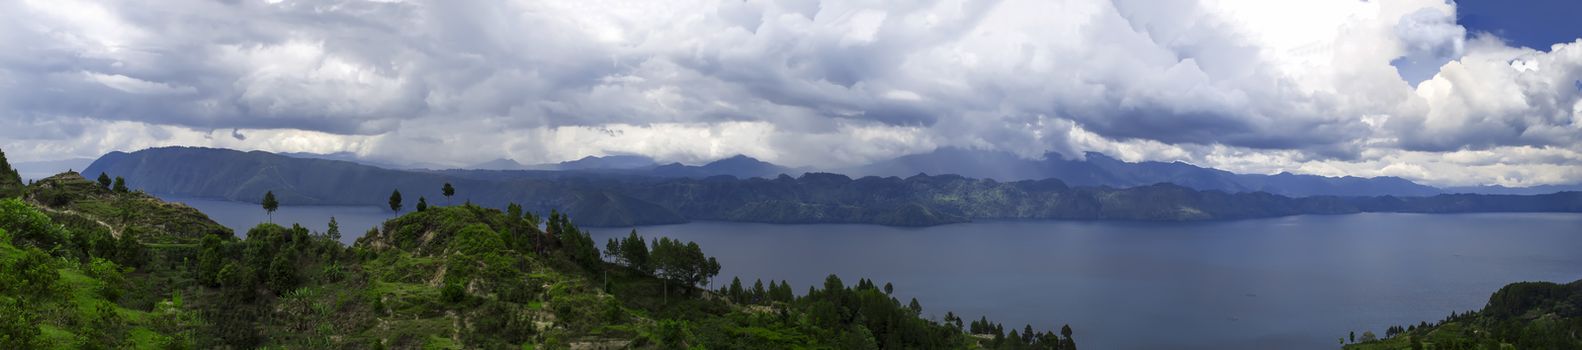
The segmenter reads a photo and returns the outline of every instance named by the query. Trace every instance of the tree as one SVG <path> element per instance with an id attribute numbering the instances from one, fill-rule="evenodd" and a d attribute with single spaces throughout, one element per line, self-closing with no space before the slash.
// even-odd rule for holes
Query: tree
<path id="1" fill-rule="evenodd" d="M 1372 342 L 1377 340 L 1377 336 L 1373 332 L 1369 331 L 1365 331 L 1361 336 L 1360 339 L 1362 343 Z"/>
<path id="2" fill-rule="evenodd" d="M 1061 333 L 1063 337 L 1068 339 L 1068 341 L 1069 341 L 1073 333 L 1072 329 L 1068 326 L 1070 325 L 1068 324 L 1062 326 Z"/>
<path id="3" fill-rule="evenodd" d="M 764 300 L 767 292 L 763 283 L 760 279 L 755 281 L 754 285 L 751 291 L 751 302 L 756 303 L 762 303 Z"/>
<path id="4" fill-rule="evenodd" d="M 267 191 L 262 200 L 261 204 L 266 213 L 269 217 L 269 223 L 272 223 L 272 213 L 276 211 L 279 207 L 279 203 L 275 196 L 272 193 L 272 191 Z"/>
<path id="5" fill-rule="evenodd" d="M 269 264 L 268 283 L 270 288 L 278 294 L 282 294 L 295 287 L 297 282 L 296 267 L 290 259 L 291 252 L 284 252 L 275 256 L 274 260 Z"/>
<path id="6" fill-rule="evenodd" d="M 326 235 L 330 240 L 338 242 L 341 238 L 341 235 L 338 223 L 335 217 L 332 216 L 328 224 L 328 228 L 326 232 Z"/>
<path id="7" fill-rule="evenodd" d="M 428 205 L 426 202 L 426 198 L 421 196 L 420 196 L 419 200 L 415 206 L 416 211 L 421 212 L 425 211 L 428 207 Z"/>
<path id="8" fill-rule="evenodd" d="M 36 314 L 23 305 L 22 300 L 0 299 L 0 347 L 15 349 L 27 349 L 44 348 L 47 343 L 41 336 L 38 317 Z"/>
<path id="9" fill-rule="evenodd" d="M 653 273 L 653 269 L 650 262 L 650 253 L 647 244 L 637 233 L 634 228 L 626 238 L 622 239 L 618 244 L 620 251 L 621 259 L 625 261 L 630 268 L 649 274 Z"/>
<path id="10" fill-rule="evenodd" d="M 7 161 L 3 151 L 0 151 L 0 198 L 16 197 L 22 195 L 24 191 L 24 185 L 19 174 Z"/>
<path id="11" fill-rule="evenodd" d="M 889 295 L 893 293 L 893 285 L 888 282 L 883 286 L 883 290 L 886 295 Z"/>
<path id="12" fill-rule="evenodd" d="M 218 236 L 212 235 L 206 235 L 200 242 L 200 246 L 197 264 L 197 280 L 201 283 L 212 287 L 219 286 L 221 282 L 219 272 L 224 266 L 225 261 L 222 242 Z"/>
<path id="13" fill-rule="evenodd" d="M 727 288 L 725 293 L 733 302 L 740 303 L 744 303 L 744 289 L 739 277 L 733 277 L 731 284 Z"/>
<path id="14" fill-rule="evenodd" d="M 1350 331 L 1349 334 L 1350 342 L 1355 343 L 1356 341 L 1356 335 L 1355 331 Z"/>
<path id="15" fill-rule="evenodd" d="M 450 183 L 446 182 L 442 188 L 442 194 L 447 198 L 447 204 L 449 204 L 451 198 L 455 193 L 455 189 Z"/>
<path id="16" fill-rule="evenodd" d="M 98 175 L 97 181 L 104 190 L 110 190 L 112 185 L 112 180 L 106 173 L 102 172 Z"/>
<path id="17" fill-rule="evenodd" d="M 125 180 L 121 177 L 117 176 L 114 180 L 113 185 L 113 191 L 119 193 L 125 193 L 130 192 L 126 185 Z"/>
<path id="18" fill-rule="evenodd" d="M 399 190 L 394 190 L 390 196 L 388 204 L 392 211 L 399 213 L 402 207 L 402 198 Z"/>

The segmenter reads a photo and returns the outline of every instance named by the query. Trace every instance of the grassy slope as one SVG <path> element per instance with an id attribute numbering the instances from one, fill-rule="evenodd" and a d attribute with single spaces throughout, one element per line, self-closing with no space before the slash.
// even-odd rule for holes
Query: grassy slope
<path id="1" fill-rule="evenodd" d="M 81 264 L 65 261 L 52 261 L 52 267 L 59 275 L 54 292 L 40 298 L 26 299 L 25 307 L 39 316 L 38 324 L 46 347 L 53 349 L 73 349 L 83 347 L 87 344 L 100 343 L 91 337 L 97 332 L 108 332 L 124 336 L 125 342 L 118 346 L 135 349 L 162 349 L 170 342 L 171 336 L 153 329 L 153 322 L 159 317 L 170 318 L 169 314 L 158 308 L 152 310 L 141 310 L 127 307 L 107 297 L 103 291 L 107 288 L 122 288 L 93 276 Z M 12 266 L 25 255 L 24 251 L 7 242 L 0 241 L 0 266 Z M 108 314 L 122 321 L 115 330 L 96 329 L 95 320 L 104 319 Z M 3 295 L 4 298 L 16 298 L 18 295 Z M 168 300 L 164 305 L 168 307 L 172 305 Z"/>

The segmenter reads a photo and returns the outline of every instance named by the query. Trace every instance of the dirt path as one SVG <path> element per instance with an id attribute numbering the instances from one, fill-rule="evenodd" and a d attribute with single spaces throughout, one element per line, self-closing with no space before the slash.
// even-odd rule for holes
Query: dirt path
<path id="1" fill-rule="evenodd" d="M 40 203 L 30 203 L 35 207 L 48 212 L 59 214 L 75 215 L 95 222 L 109 230 L 114 238 L 119 239 L 121 235 L 121 231 L 112 225 L 96 218 L 67 209 L 56 209 L 45 206 Z"/>

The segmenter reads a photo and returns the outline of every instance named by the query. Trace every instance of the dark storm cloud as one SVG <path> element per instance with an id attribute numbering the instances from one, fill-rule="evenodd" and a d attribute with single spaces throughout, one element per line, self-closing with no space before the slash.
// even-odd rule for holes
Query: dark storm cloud
<path id="1" fill-rule="evenodd" d="M 855 162 L 944 146 L 996 148 L 1033 156 L 1053 151 L 1072 156 L 1094 149 L 1207 158 L 1206 151 L 1294 152 L 1301 161 L 1371 159 L 1373 152 L 1400 150 L 1441 151 L 1511 147 L 1579 148 L 1576 85 L 1579 60 L 1574 55 L 1527 52 L 1494 44 L 1468 44 L 1453 7 L 1441 1 L 1245 3 L 1214 1 L 788 1 L 209 1 L 91 2 L 63 1 L 6 1 L 0 8 L 11 20 L 0 24 L 0 111 L 10 124 L 41 128 L 34 138 L 83 139 L 118 121 L 178 127 L 223 140 L 228 129 L 236 142 L 275 142 L 252 129 L 302 130 L 315 147 L 358 147 L 362 152 L 427 161 L 454 159 L 487 144 L 509 152 L 583 154 L 618 151 L 703 159 L 733 152 L 773 152 L 788 160 L 818 158 L 785 154 L 837 152 Z M 620 137 L 690 135 L 668 139 L 625 141 L 646 148 L 586 149 L 592 141 L 556 135 L 557 130 L 576 135 L 603 130 L 623 131 Z M 1486 99 L 1481 85 L 1519 92 L 1510 101 Z M 152 127 L 144 134 L 174 138 L 192 136 Z M 1515 72 L 1510 60 L 1532 61 L 1536 70 Z"/>

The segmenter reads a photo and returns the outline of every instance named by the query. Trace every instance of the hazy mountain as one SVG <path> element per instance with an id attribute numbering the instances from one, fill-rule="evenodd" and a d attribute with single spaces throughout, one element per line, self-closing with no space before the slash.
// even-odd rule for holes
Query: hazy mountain
<path id="1" fill-rule="evenodd" d="M 1570 191 L 1582 191 L 1582 184 L 1573 184 L 1571 185 L 1545 185 L 1526 187 L 1507 187 L 1498 185 L 1478 186 L 1450 187 L 1444 188 L 1445 193 L 1495 194 L 1528 195 L 1543 194 Z"/>
<path id="2" fill-rule="evenodd" d="M 72 171 L 82 171 L 95 160 L 91 158 L 71 158 L 69 159 L 23 162 L 16 162 L 12 164 L 13 168 L 18 172 L 23 181 L 36 180 L 43 179 L 63 172 Z"/>
<path id="3" fill-rule="evenodd" d="M 609 156 L 589 156 L 577 160 L 562 162 L 555 165 L 551 168 L 542 168 L 546 170 L 606 170 L 629 169 L 639 169 L 653 167 L 658 165 L 653 159 L 645 156 L 635 155 L 613 155 Z"/>
<path id="4" fill-rule="evenodd" d="M 987 178 L 1005 181 L 1057 178 L 1075 186 L 1105 186 L 1121 188 L 1164 183 L 1170 183 L 1201 190 L 1215 190 L 1235 193 L 1260 191 L 1289 196 L 1369 196 L 1382 195 L 1405 196 L 1427 196 L 1441 193 L 1438 189 L 1395 177 L 1360 178 L 1354 177 L 1328 177 L 1285 173 L 1273 175 L 1241 174 L 1179 162 L 1127 162 L 1098 153 L 1085 153 L 1084 159 L 1068 160 L 1055 153 L 1046 154 L 1044 159 L 1025 159 L 1006 152 L 970 150 L 955 148 L 942 148 L 929 153 L 909 155 L 843 171 L 855 175 L 906 176 L 919 173 L 934 174 L 957 174 L 973 178 Z"/>
<path id="5" fill-rule="evenodd" d="M 761 161 L 744 155 L 739 155 L 714 161 L 701 166 L 691 166 L 675 163 L 656 167 L 649 172 L 650 175 L 665 177 L 705 178 L 715 176 L 732 176 L 738 178 L 771 178 L 783 174 L 799 174 L 803 172 L 770 163 Z"/>
<path id="6" fill-rule="evenodd" d="M 966 178 L 958 175 L 854 178 L 826 173 L 739 179 L 729 176 L 663 178 L 638 174 L 598 173 L 594 176 L 564 176 L 533 178 L 462 176 L 450 171 L 398 171 L 342 161 L 294 158 L 267 153 L 199 148 L 171 147 L 105 154 L 86 170 L 126 177 L 129 186 L 153 193 L 257 202 L 265 191 L 273 191 L 284 205 L 335 204 L 384 206 L 391 190 L 400 189 L 409 206 L 422 196 L 435 203 L 443 183 L 450 182 L 459 190 L 455 199 L 498 208 L 515 201 L 533 212 L 563 211 L 590 225 L 615 226 L 685 222 L 692 219 L 781 223 L 871 223 L 891 225 L 930 225 L 982 219 L 1065 219 L 1196 220 L 1250 218 L 1302 214 L 1336 214 L 1366 212 L 1582 211 L 1582 191 L 1540 196 L 1476 195 L 1441 195 L 1430 197 L 1319 197 L 1294 198 L 1258 192 L 1201 191 L 1167 183 L 1120 189 L 1105 187 L 1074 187 L 1055 179 L 1008 182 Z M 785 169 L 745 157 L 736 157 L 702 166 L 682 168 L 686 171 L 760 172 Z M 466 173 L 536 173 L 531 171 L 493 171 L 471 170 Z M 1179 165 L 1153 164 L 1174 169 Z"/>
<path id="7" fill-rule="evenodd" d="M 464 169 L 489 170 L 521 170 L 528 169 L 528 167 L 520 163 L 510 159 L 502 158 L 497 159 L 464 167 Z"/>

